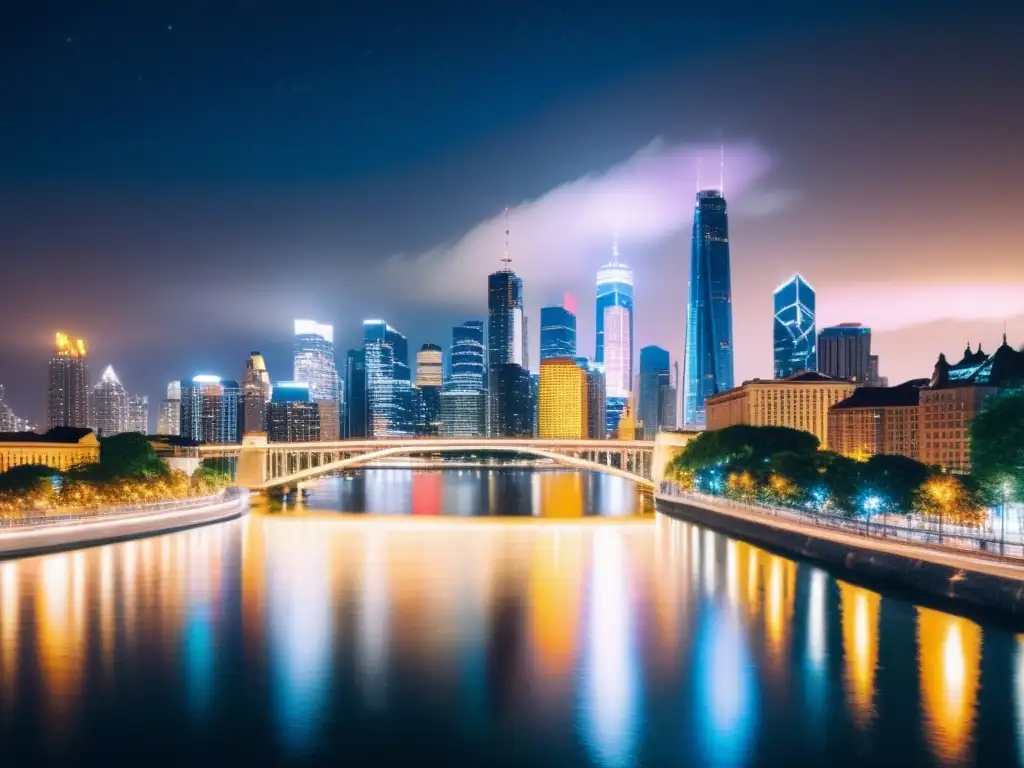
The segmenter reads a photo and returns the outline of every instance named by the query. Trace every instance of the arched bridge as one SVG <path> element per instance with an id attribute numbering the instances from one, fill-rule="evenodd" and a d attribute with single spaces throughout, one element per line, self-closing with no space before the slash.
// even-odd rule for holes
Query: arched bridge
<path id="1" fill-rule="evenodd" d="M 199 448 L 201 457 L 238 457 L 236 484 L 253 490 L 292 485 L 337 471 L 359 467 L 379 459 L 417 454 L 441 454 L 487 452 L 527 455 L 552 461 L 567 467 L 619 476 L 650 488 L 655 484 L 654 441 L 624 440 L 571 440 L 476 438 L 425 438 L 360 440 L 302 443 L 268 443 L 263 434 L 248 434 L 241 445 L 206 445 Z"/>

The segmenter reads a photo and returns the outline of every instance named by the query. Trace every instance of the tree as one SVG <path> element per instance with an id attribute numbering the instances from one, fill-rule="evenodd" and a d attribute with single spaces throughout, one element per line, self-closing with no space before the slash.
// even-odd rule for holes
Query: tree
<path id="1" fill-rule="evenodd" d="M 984 411 L 973 419 L 970 429 L 972 473 L 988 491 L 990 499 L 1001 499 L 1005 487 L 1010 498 L 1024 501 L 1024 390 L 994 398 Z"/>
<path id="2" fill-rule="evenodd" d="M 104 470 L 113 478 L 141 478 L 167 475 L 169 470 L 166 463 L 160 458 L 147 438 L 139 433 L 123 433 L 101 440 L 100 463 Z"/>
<path id="3" fill-rule="evenodd" d="M 785 452 L 811 456 L 818 450 L 819 442 L 815 436 L 806 432 L 783 427 L 758 427 L 737 425 L 721 429 L 702 433 L 688 444 L 684 450 L 672 461 L 671 468 L 678 471 L 694 471 L 714 466 L 723 466 L 727 464 L 753 471 L 755 466 L 763 466 L 772 455 Z"/>
<path id="4" fill-rule="evenodd" d="M 870 457 L 861 468 L 859 482 L 863 491 L 875 494 L 880 499 L 880 510 L 905 514 L 912 512 L 915 491 L 932 476 L 932 471 L 929 467 L 913 459 L 897 455 L 878 454 Z"/>
<path id="5" fill-rule="evenodd" d="M 987 513 L 982 503 L 978 486 L 962 477 L 954 475 L 939 475 L 932 478 L 922 485 L 914 495 L 914 509 L 921 514 L 950 524 L 968 526 L 979 526 L 986 520 Z"/>
<path id="6" fill-rule="evenodd" d="M 47 465 L 31 464 L 26 464 L 13 467 L 0 474 L 0 492 L 14 495 L 31 492 L 39 488 L 42 483 L 51 483 L 52 477 L 60 475 L 59 471 Z"/>
<path id="7" fill-rule="evenodd" d="M 831 505 L 850 514 L 854 514 L 858 512 L 856 501 L 860 491 L 860 484 L 862 464 L 852 459 L 832 451 L 824 451 L 819 453 L 818 458 L 821 481 Z"/>

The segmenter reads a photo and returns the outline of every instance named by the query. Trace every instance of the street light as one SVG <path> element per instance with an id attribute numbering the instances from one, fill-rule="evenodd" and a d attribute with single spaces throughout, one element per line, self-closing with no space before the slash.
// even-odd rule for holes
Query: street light
<path id="1" fill-rule="evenodd" d="M 863 508 L 867 514 L 866 525 L 866 531 L 870 534 L 870 524 L 871 514 L 877 510 L 881 504 L 881 500 L 877 495 L 871 494 L 866 497 L 863 502 Z"/>
<path id="2" fill-rule="evenodd" d="M 1005 556 L 1006 511 L 1007 497 L 1011 488 L 1011 484 L 1009 480 L 1005 479 L 1002 484 L 1002 499 L 1000 515 L 1001 519 L 1001 543 L 1000 552 L 1001 556 Z"/>

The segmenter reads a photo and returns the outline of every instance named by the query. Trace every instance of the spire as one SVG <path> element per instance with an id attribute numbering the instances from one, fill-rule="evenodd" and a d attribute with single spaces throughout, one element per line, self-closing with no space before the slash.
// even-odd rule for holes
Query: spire
<path id="1" fill-rule="evenodd" d="M 724 198 L 724 143 L 721 138 L 721 132 L 720 134 L 720 176 L 719 191 Z"/>
<path id="2" fill-rule="evenodd" d="M 503 269 L 509 271 L 511 270 L 511 259 L 509 253 L 509 225 L 508 221 L 509 215 L 509 210 L 507 205 L 504 210 L 505 226 L 505 247 L 503 256 L 501 260 L 503 264 Z"/>
<path id="3" fill-rule="evenodd" d="M 613 234 L 612 253 L 612 258 L 611 263 L 618 265 L 619 261 L 618 236 L 617 227 L 615 233 Z"/>
<path id="4" fill-rule="evenodd" d="M 701 168 L 701 154 L 700 150 L 697 150 L 696 175 L 696 191 L 698 194 L 701 190 L 700 176 Z"/>
<path id="5" fill-rule="evenodd" d="M 108 383 L 120 383 L 118 378 L 112 367 L 112 365 L 108 365 L 104 371 L 101 378 L 101 382 Z"/>

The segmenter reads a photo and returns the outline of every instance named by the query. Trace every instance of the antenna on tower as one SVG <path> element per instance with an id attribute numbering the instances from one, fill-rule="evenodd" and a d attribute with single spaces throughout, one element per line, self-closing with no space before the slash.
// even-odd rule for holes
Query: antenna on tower
<path id="1" fill-rule="evenodd" d="M 509 209 L 507 205 L 504 210 L 505 226 L 505 247 L 503 256 L 501 260 L 506 270 L 510 268 L 511 259 L 509 255 L 509 226 L 508 222 L 509 214 Z"/>
<path id="2" fill-rule="evenodd" d="M 724 198 L 724 143 L 720 132 L 720 179 L 719 190 Z"/>
<path id="3" fill-rule="evenodd" d="M 700 192 L 701 189 L 700 184 L 701 158 L 701 153 L 699 149 L 697 151 L 696 174 L 696 192 Z"/>
<path id="4" fill-rule="evenodd" d="M 618 225 L 616 225 L 613 232 L 612 259 L 612 263 L 618 263 L 619 254 L 618 243 Z"/>

